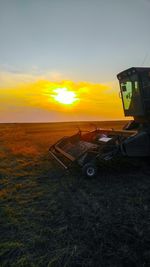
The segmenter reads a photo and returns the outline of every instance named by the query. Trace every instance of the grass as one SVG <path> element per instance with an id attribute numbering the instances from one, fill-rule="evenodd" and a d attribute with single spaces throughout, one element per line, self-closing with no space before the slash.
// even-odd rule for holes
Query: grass
<path id="1" fill-rule="evenodd" d="M 148 169 L 138 166 L 125 170 L 125 168 L 100 170 L 100 173 L 97 178 L 90 180 L 86 180 L 82 178 L 78 170 L 66 173 L 59 168 L 55 163 L 51 161 L 47 152 L 49 145 L 68 132 L 67 125 L 35 124 L 37 125 L 1 125 L 1 130 L 0 143 L 1 143 L 0 180 L 0 267 L 13 266 L 22 267 L 81 267 L 103 267 L 108 266 L 118 267 L 133 266 L 145 267 L 150 266 L 150 182 Z M 68 130 L 72 131 L 73 126 Z"/>

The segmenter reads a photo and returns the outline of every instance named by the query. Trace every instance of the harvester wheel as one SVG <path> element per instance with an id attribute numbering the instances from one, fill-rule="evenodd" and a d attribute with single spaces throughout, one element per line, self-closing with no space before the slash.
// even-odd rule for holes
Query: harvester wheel
<path id="1" fill-rule="evenodd" d="M 84 177 L 91 178 L 95 177 L 97 173 L 97 168 L 96 164 L 92 163 L 86 163 L 82 168 L 82 172 L 84 176 Z"/>

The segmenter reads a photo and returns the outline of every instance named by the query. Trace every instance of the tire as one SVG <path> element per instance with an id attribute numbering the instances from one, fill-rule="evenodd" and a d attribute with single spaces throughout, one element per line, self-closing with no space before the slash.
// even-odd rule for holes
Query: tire
<path id="1" fill-rule="evenodd" d="M 97 174 L 97 168 L 96 164 L 92 163 L 86 163 L 82 168 L 82 173 L 84 177 L 91 178 L 95 177 Z"/>

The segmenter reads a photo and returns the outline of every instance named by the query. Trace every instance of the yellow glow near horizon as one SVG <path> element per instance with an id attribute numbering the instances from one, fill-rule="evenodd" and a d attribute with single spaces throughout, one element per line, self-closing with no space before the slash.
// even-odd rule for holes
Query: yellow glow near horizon
<path id="1" fill-rule="evenodd" d="M 33 79 L 29 76 L 21 76 L 17 74 L 8 73 L 5 75 L 0 73 L 0 122 L 21 122 L 28 121 L 26 122 L 35 121 L 58 121 L 99 120 L 110 120 L 125 119 L 123 112 L 121 99 L 118 97 L 119 87 L 117 82 L 112 81 L 112 83 L 105 84 L 91 83 L 87 81 L 80 81 L 76 82 L 71 80 L 51 81 L 42 77 L 33 77 Z"/>
<path id="2" fill-rule="evenodd" d="M 72 91 L 70 91 L 66 88 L 58 88 L 54 90 L 55 95 L 52 95 L 56 101 L 60 102 L 59 103 L 68 105 L 72 104 L 79 99 L 76 98 L 76 94 Z"/>

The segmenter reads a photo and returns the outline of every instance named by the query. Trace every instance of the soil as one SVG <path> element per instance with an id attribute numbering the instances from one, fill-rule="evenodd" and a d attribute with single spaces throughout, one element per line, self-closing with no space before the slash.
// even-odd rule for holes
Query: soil
<path id="1" fill-rule="evenodd" d="M 125 122 L 119 121 L 115 122 L 52 123 L 42 124 L 0 124 L 0 131 L 0 251 L 0 267 L 27 267 L 106 267 L 122 267 L 129 266 L 146 267 L 150 266 L 150 169 L 148 161 L 139 159 L 138 164 L 132 160 L 111 166 L 105 166 L 100 169 L 97 177 L 90 179 L 84 179 L 78 169 L 71 169 L 66 172 L 51 159 L 48 152 L 49 147 L 61 137 L 75 133 L 77 128 L 86 129 L 93 129 L 95 125 L 102 128 L 110 128 L 121 129 Z"/>

